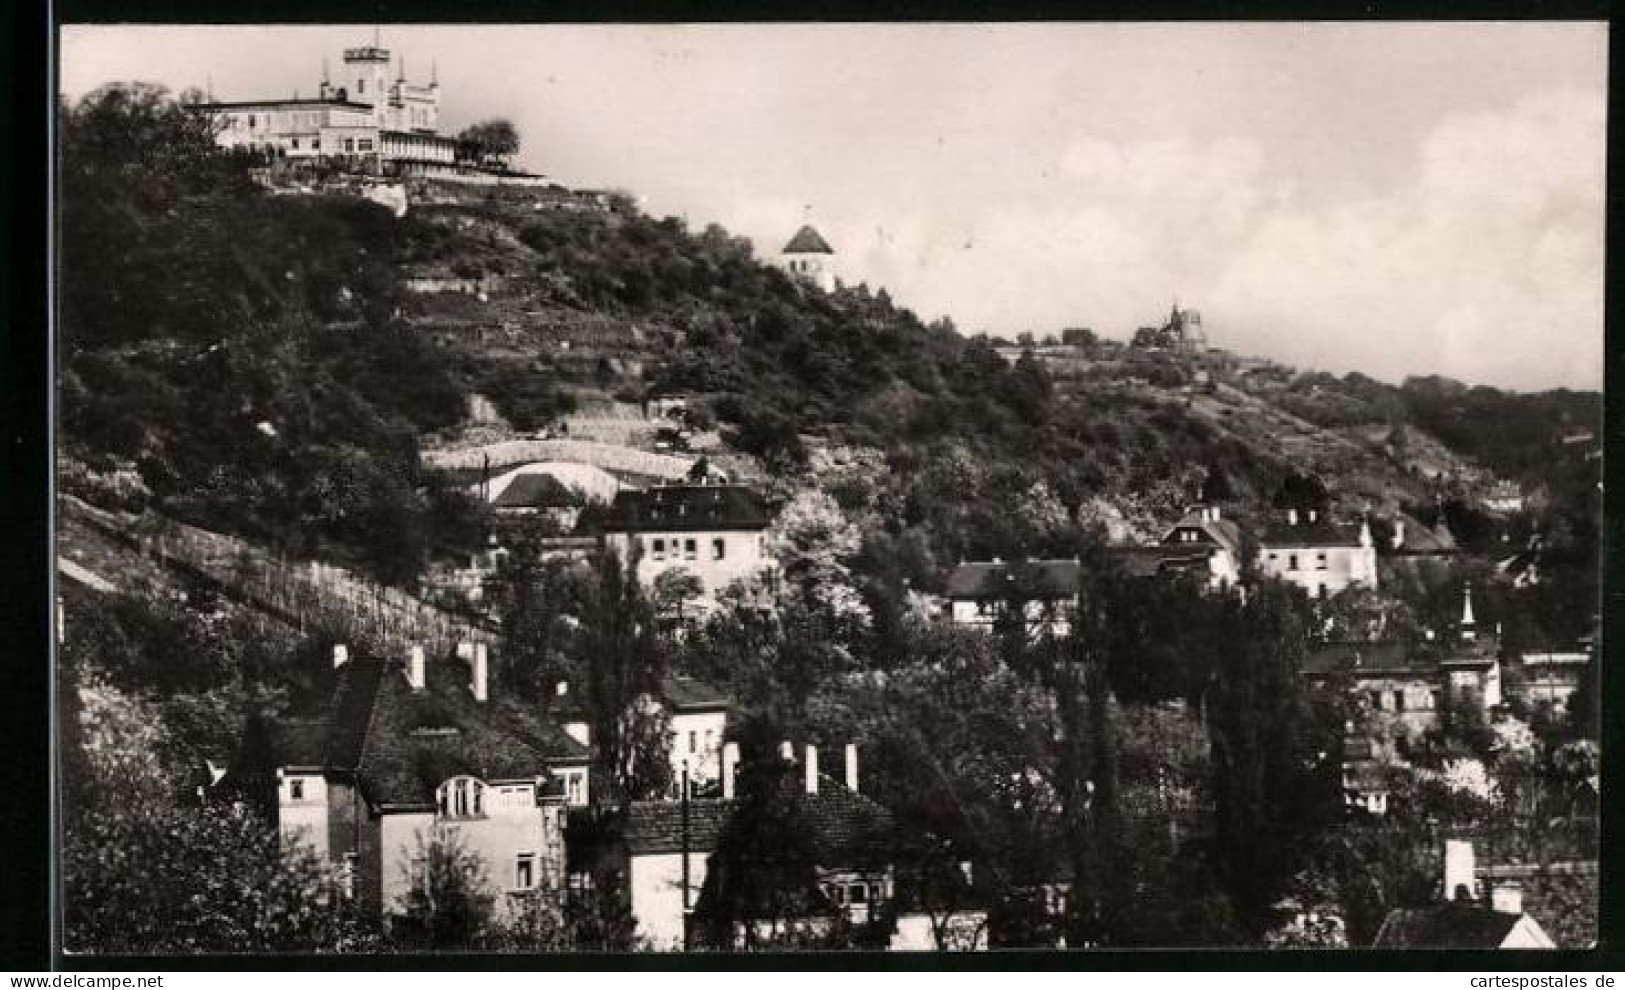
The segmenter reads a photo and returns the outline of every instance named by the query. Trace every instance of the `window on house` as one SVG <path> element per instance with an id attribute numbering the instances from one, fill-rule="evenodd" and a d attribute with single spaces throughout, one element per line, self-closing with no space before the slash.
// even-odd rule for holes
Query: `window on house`
<path id="1" fill-rule="evenodd" d="M 653 559 L 659 561 L 664 559 L 665 553 L 665 540 L 658 538 L 652 541 L 652 547 Z"/>
<path id="2" fill-rule="evenodd" d="M 1328 569 L 1328 556 L 1326 552 L 1317 552 L 1317 568 L 1323 570 Z"/>
<path id="3" fill-rule="evenodd" d="M 295 150 L 299 150 L 300 146 L 300 139 L 296 138 L 291 139 L 291 147 Z"/>
<path id="4" fill-rule="evenodd" d="M 516 859 L 515 880 L 514 885 L 517 890 L 531 890 L 535 884 L 535 853 L 519 853 Z"/>
<path id="5" fill-rule="evenodd" d="M 304 796 L 304 783 L 303 779 L 296 778 L 289 781 L 289 792 L 290 800 L 296 801 L 303 800 Z"/>
<path id="6" fill-rule="evenodd" d="M 1288 556 L 1288 570 L 1297 570 L 1299 567 L 1299 558 L 1295 553 Z"/>
<path id="7" fill-rule="evenodd" d="M 354 151 L 354 145 L 355 143 L 353 138 L 345 138 L 343 141 L 343 149 L 346 153 L 350 153 Z"/>
<path id="8" fill-rule="evenodd" d="M 1323 582 L 1317 585 L 1317 595 L 1321 598 L 1326 598 L 1328 594 L 1328 586 Z"/>
<path id="9" fill-rule="evenodd" d="M 865 885 L 861 883 L 851 884 L 848 890 L 848 899 L 851 904 L 862 904 L 867 902 L 867 889 Z"/>
<path id="10" fill-rule="evenodd" d="M 726 552 L 726 542 L 724 538 L 714 538 L 712 542 L 712 560 L 724 560 Z"/>
<path id="11" fill-rule="evenodd" d="M 566 795 L 567 803 L 572 806 L 580 806 L 586 804 L 586 778 L 584 773 L 578 772 L 573 772 L 566 775 Z"/>
<path id="12" fill-rule="evenodd" d="M 1394 710 L 1400 712 L 1405 711 L 1405 694 L 1403 690 L 1395 690 L 1393 693 L 1393 700 Z"/>
<path id="13" fill-rule="evenodd" d="M 247 119 L 249 128 L 253 128 L 256 124 L 256 118 L 254 114 L 250 114 Z"/>
<path id="14" fill-rule="evenodd" d="M 365 79 L 358 79 L 357 84 L 357 91 L 358 95 L 365 93 Z"/>
<path id="15" fill-rule="evenodd" d="M 1443 707 L 1443 691 L 1436 689 L 1430 691 L 1428 701 L 1430 709 L 1437 710 Z"/>
<path id="16" fill-rule="evenodd" d="M 689 538 L 684 540 L 683 550 L 685 559 L 689 560 L 693 560 L 697 558 L 697 540 L 693 538 Z"/>
<path id="17" fill-rule="evenodd" d="M 698 751 L 698 733 L 692 730 L 688 732 L 688 753 L 693 754 Z"/>

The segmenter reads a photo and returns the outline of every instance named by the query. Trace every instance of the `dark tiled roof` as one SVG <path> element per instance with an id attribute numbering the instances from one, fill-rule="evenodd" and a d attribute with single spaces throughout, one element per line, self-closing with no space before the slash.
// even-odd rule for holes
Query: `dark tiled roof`
<path id="1" fill-rule="evenodd" d="M 649 855 L 681 852 L 682 848 L 682 807 L 680 802 L 666 801 L 637 801 L 628 806 L 624 837 L 628 851 L 633 855 Z M 689 849 L 695 853 L 708 853 L 715 850 L 718 840 L 734 806 L 733 800 L 713 799 L 694 799 L 689 802 Z"/>
<path id="2" fill-rule="evenodd" d="M 1360 547 L 1361 526 L 1345 526 L 1336 524 L 1324 519 L 1318 519 L 1314 523 L 1300 521 L 1296 526 L 1283 521 L 1271 524 L 1265 528 L 1260 538 L 1260 545 L 1265 548 L 1314 547 Z"/>
<path id="3" fill-rule="evenodd" d="M 1520 920 L 1521 915 L 1498 912 L 1482 907 L 1463 904 L 1446 904 L 1422 909 L 1395 909 L 1389 913 L 1374 940 L 1372 948 L 1404 949 L 1439 948 L 1464 949 L 1498 949 Z"/>
<path id="4" fill-rule="evenodd" d="M 551 475 L 536 473 L 527 473 L 516 476 L 491 503 L 495 508 L 537 508 L 578 507 L 585 503 L 585 498 Z"/>
<path id="5" fill-rule="evenodd" d="M 765 529 L 770 521 L 765 501 L 754 489 L 741 485 L 672 485 L 656 487 L 645 491 L 623 491 L 616 494 L 603 526 L 606 532 L 676 532 L 718 530 L 740 530 L 753 531 Z"/>
<path id="6" fill-rule="evenodd" d="M 661 694 L 673 710 L 681 712 L 724 709 L 730 706 L 731 700 L 727 694 L 700 680 L 683 675 L 669 675 L 661 680 Z"/>
<path id="7" fill-rule="evenodd" d="M 884 861 L 896 826 L 889 810 L 826 775 L 820 777 L 819 792 L 806 795 L 800 767 L 785 772 L 782 782 L 785 798 L 793 801 L 812 838 L 821 868 L 855 867 Z M 682 847 L 682 803 L 666 802 L 634 802 L 629 805 L 624 837 L 629 852 L 635 856 L 680 852 Z M 689 801 L 689 849 L 696 854 L 714 851 L 739 802 L 714 798 Z"/>
<path id="8" fill-rule="evenodd" d="M 1313 675 L 1327 675 L 1335 673 L 1351 673 L 1369 676 L 1387 674 L 1432 676 L 1439 668 L 1436 656 L 1416 649 L 1410 644 L 1401 641 L 1386 640 L 1331 643 L 1311 647 L 1304 657 L 1302 672 Z"/>
<path id="9" fill-rule="evenodd" d="M 269 729 L 272 750 L 279 766 L 309 768 L 318 768 L 327 766 L 329 723 L 326 719 L 289 719 L 273 723 Z"/>
<path id="10" fill-rule="evenodd" d="M 1177 531 L 1188 529 L 1199 530 L 1207 540 L 1220 546 L 1227 550 L 1233 555 L 1240 555 L 1242 544 L 1242 535 L 1240 527 L 1235 521 L 1223 518 L 1209 519 L 1199 510 L 1192 510 L 1171 527 L 1164 539 L 1165 543 L 1175 543 Z"/>
<path id="11" fill-rule="evenodd" d="M 1044 598 L 1064 598 L 1077 594 L 1080 584 L 1081 563 L 1074 559 L 1010 562 L 972 562 L 959 564 L 950 574 L 946 583 L 946 594 L 949 599 L 994 599 L 1004 597 L 1003 582 L 1014 581 L 1018 570 L 1025 569 L 1032 577 L 1035 584 L 1034 592 Z"/>
<path id="12" fill-rule="evenodd" d="M 782 253 L 813 253 L 834 254 L 833 249 L 823 237 L 810 225 L 803 225 L 783 248 Z"/>
<path id="13" fill-rule="evenodd" d="M 271 726 L 273 757 L 280 766 L 318 766 L 330 772 L 353 773 L 364 795 L 374 804 L 425 806 L 432 804 L 435 788 L 449 776 L 465 773 L 489 780 L 526 779 L 545 775 L 550 765 L 585 763 L 588 751 L 555 726 L 511 699 L 476 702 L 467 688 L 467 666 L 453 658 L 433 658 L 426 663 L 428 689 L 420 694 L 409 689 L 401 663 L 355 658 L 338 671 L 336 692 L 321 718 L 280 720 Z"/>
<path id="14" fill-rule="evenodd" d="M 1214 551 L 1211 546 L 1198 544 L 1163 544 L 1151 546 L 1133 546 L 1112 548 L 1112 553 L 1130 577 L 1151 577 L 1172 571 L 1205 569 L 1209 558 Z"/>

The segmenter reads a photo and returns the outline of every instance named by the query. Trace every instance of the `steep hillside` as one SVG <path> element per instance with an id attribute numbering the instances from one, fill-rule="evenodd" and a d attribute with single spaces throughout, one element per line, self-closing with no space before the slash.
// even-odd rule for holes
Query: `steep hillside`
<path id="1" fill-rule="evenodd" d="M 659 395 L 685 395 L 690 450 L 792 491 L 812 468 L 865 532 L 868 564 L 890 580 L 930 588 L 957 557 L 1059 552 L 1072 521 L 1103 513 L 1144 534 L 1200 494 L 1205 479 L 1218 474 L 1247 516 L 1293 471 L 1322 474 L 1347 513 L 1430 504 L 1444 483 L 1472 487 L 1487 467 L 1521 474 L 1558 425 L 1588 425 L 1586 395 L 1524 397 L 1427 380 L 1395 388 L 1354 374 L 1341 379 L 1214 355 L 1212 388 L 1191 388 L 1187 368 L 1142 355 L 1069 379 L 1029 353 L 1009 361 L 987 338 L 962 335 L 947 321 L 929 325 L 867 285 L 821 293 L 760 262 L 745 239 L 639 214 L 623 196 L 583 209 L 531 190 L 424 188 L 406 218 L 356 198 L 273 194 L 254 187 L 172 103 L 139 88 L 97 95 L 64 117 L 63 481 L 67 491 L 125 508 L 155 502 L 168 513 L 298 554 L 335 557 L 407 584 L 436 549 L 466 545 L 479 530 L 479 509 L 419 458 L 420 447 L 438 448 L 437 463 L 459 464 L 457 450 L 546 431 L 653 451 L 672 446 L 646 408 Z"/>

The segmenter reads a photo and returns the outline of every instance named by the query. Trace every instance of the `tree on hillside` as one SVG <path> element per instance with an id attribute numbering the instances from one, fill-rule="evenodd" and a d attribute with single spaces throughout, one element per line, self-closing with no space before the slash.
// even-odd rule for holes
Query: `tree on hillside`
<path id="1" fill-rule="evenodd" d="M 574 668 L 584 675 L 594 764 L 594 794 L 609 803 L 664 795 L 669 786 L 670 768 L 664 754 L 667 726 L 660 713 L 649 705 L 649 699 L 657 697 L 665 664 L 664 648 L 658 638 L 653 604 L 643 593 L 636 574 L 636 560 L 624 563 L 617 553 L 605 553 L 600 560 L 580 616 L 581 627 L 571 650 Z"/>
<path id="2" fill-rule="evenodd" d="M 469 126 L 459 134 L 457 140 L 474 154 L 480 161 L 493 160 L 505 165 L 520 149 L 520 138 L 513 124 L 505 118 L 492 118 Z"/>
<path id="3" fill-rule="evenodd" d="M 1207 704 L 1212 750 L 1212 785 L 1216 806 L 1214 865 L 1245 926 L 1258 933 L 1269 927 L 1271 907 L 1299 866 L 1306 848 L 1340 810 L 1341 714 L 1317 705 L 1299 673 L 1308 638 L 1302 595 L 1280 582 L 1265 582 L 1249 590 L 1245 600 L 1227 598 L 1206 629 L 1217 661 Z"/>

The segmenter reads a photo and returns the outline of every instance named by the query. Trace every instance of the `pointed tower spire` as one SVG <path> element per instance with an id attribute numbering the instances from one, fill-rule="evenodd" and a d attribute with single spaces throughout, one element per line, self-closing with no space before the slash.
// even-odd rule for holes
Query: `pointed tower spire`
<path id="1" fill-rule="evenodd" d="M 1469 641 L 1476 638 L 1476 623 L 1472 607 L 1470 585 L 1464 585 L 1464 600 L 1462 616 L 1460 624 L 1462 638 Z"/>

